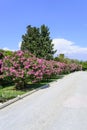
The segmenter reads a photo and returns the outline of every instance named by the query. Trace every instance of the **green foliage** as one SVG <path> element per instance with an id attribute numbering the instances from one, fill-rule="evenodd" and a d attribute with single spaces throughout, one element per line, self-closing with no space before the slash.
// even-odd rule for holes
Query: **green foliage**
<path id="1" fill-rule="evenodd" d="M 10 56 L 14 53 L 12 51 L 8 50 L 6 50 L 0 49 L 0 53 L 2 53 L 4 58 L 4 56 Z"/>
<path id="2" fill-rule="evenodd" d="M 25 93 L 25 91 L 19 90 L 14 89 L 14 86 L 7 86 L 9 85 L 5 86 L 4 87 L 0 86 L 0 102 L 4 102 L 13 98 L 18 97 L 16 96 L 21 95 Z"/>
<path id="3" fill-rule="evenodd" d="M 59 54 L 59 56 L 55 57 L 54 60 L 57 61 L 62 62 L 68 64 L 73 64 L 71 63 L 80 64 L 80 61 L 76 59 L 74 59 L 66 58 L 64 54 Z"/>
<path id="4" fill-rule="evenodd" d="M 4 86 L 7 85 L 12 85 L 13 84 L 12 77 L 10 76 L 5 76 L 7 77 L 2 76 L 1 78 L 0 76 L 0 85 Z"/>
<path id="5" fill-rule="evenodd" d="M 4 51 L 0 50 L 0 59 L 1 61 L 4 57 L 3 52 Z"/>
<path id="6" fill-rule="evenodd" d="M 52 39 L 50 39 L 50 38 L 49 34 L 50 36 L 49 28 L 47 26 L 43 25 L 42 24 L 40 28 L 35 27 L 31 27 L 31 25 L 30 25 L 28 26 L 27 27 L 27 32 L 22 37 L 23 40 L 22 41 L 21 50 L 27 50 L 36 56 L 36 57 L 40 58 L 49 59 L 47 60 L 52 59 L 53 59 L 53 55 L 54 55 L 56 51 L 55 52 L 53 47 L 55 46 L 52 44 Z"/>
<path id="7" fill-rule="evenodd" d="M 54 60 L 57 61 L 67 63 L 67 59 L 66 59 L 64 54 L 59 54 L 59 56 L 55 57 Z"/>
<path id="8" fill-rule="evenodd" d="M 87 70 L 87 61 L 83 61 L 85 62 L 80 62 L 82 66 L 82 70 L 85 70 L 83 71 Z"/>

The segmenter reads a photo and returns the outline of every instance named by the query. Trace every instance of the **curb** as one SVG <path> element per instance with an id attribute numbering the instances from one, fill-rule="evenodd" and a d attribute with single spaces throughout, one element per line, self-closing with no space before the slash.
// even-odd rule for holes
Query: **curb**
<path id="1" fill-rule="evenodd" d="M 0 104 L 0 109 L 2 109 L 15 102 L 24 98 L 25 97 L 26 97 L 38 91 L 38 90 L 46 88 L 50 86 L 50 84 L 48 84 L 43 86 L 42 86 L 31 91 L 25 94 L 21 95 L 19 95 L 15 98 L 6 102 L 1 105 Z"/>

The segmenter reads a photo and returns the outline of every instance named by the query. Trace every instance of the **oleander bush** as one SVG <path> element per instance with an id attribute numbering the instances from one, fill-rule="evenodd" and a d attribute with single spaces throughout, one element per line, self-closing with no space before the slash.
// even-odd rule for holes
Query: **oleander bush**
<path id="1" fill-rule="evenodd" d="M 34 83 L 37 82 L 41 82 L 42 80 L 46 80 L 53 77 L 57 75 L 64 74 L 76 71 L 81 70 L 81 66 L 74 63 L 75 64 L 69 64 L 58 62 L 53 60 L 49 60 L 49 61 L 44 59 L 40 59 L 36 57 L 27 51 L 22 51 L 18 50 L 20 51 L 12 52 L 11 55 L 4 56 L 4 58 L 2 59 L 0 59 L 0 75 L 1 73 L 0 77 L 1 81 L 5 83 L 6 82 L 11 82 L 15 84 L 15 88 L 18 89 L 24 89 L 26 86 L 28 82 Z"/>

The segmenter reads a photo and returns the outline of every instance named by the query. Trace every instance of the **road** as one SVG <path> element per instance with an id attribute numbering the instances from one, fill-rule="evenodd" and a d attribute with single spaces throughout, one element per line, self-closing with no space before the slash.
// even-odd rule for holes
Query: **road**
<path id="1" fill-rule="evenodd" d="M 87 130 L 87 72 L 79 71 L 81 72 L 76 72 L 65 76 L 61 79 L 60 79 L 53 83 L 51 83 L 50 87 L 42 89 L 14 103 L 0 110 L 0 130 Z"/>

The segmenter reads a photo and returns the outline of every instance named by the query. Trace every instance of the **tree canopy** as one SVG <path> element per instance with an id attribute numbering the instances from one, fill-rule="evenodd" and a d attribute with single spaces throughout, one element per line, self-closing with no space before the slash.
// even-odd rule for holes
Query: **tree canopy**
<path id="1" fill-rule="evenodd" d="M 56 50 L 54 50 L 54 44 L 52 44 L 52 38 L 51 40 L 50 35 L 49 28 L 43 24 L 40 28 L 34 27 L 33 27 L 30 25 L 27 26 L 27 30 L 25 34 L 23 36 L 22 34 L 22 39 L 21 50 L 27 50 L 33 54 L 37 57 L 46 59 L 50 60 L 48 59 L 53 59 L 53 55 L 55 54 Z"/>

